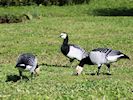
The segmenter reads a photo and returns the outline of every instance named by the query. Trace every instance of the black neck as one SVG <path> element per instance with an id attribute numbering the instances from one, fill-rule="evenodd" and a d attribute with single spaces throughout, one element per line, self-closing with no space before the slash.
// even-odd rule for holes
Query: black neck
<path id="1" fill-rule="evenodd" d="M 64 45 L 68 44 L 68 36 L 64 39 L 63 44 Z"/>

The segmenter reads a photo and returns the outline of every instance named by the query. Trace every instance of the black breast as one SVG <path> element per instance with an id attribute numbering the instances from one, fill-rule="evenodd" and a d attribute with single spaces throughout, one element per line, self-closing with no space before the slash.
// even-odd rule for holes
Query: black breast
<path id="1" fill-rule="evenodd" d="M 66 56 L 68 54 L 69 50 L 70 46 L 69 48 L 69 45 L 67 45 L 63 44 L 61 47 L 61 52 Z"/>
<path id="2" fill-rule="evenodd" d="M 85 65 L 83 64 L 94 65 L 91 61 L 89 56 L 87 56 L 87 57 L 81 60 L 79 64 L 79 66 L 83 67 Z"/>

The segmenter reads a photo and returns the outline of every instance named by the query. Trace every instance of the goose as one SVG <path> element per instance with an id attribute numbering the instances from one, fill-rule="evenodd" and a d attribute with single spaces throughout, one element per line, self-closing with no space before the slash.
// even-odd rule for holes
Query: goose
<path id="1" fill-rule="evenodd" d="M 108 67 L 108 72 L 110 75 L 110 64 L 117 61 L 121 59 L 130 59 L 128 56 L 117 50 L 113 50 L 108 48 L 97 48 L 95 49 L 90 52 L 89 52 L 88 56 L 80 61 L 79 65 L 77 65 L 76 69 L 76 73 L 77 75 L 81 74 L 81 73 L 83 69 L 84 64 L 95 65 L 99 66 L 98 67 L 97 75 L 99 75 L 100 69 L 103 63 L 104 64 Z"/>
<path id="2" fill-rule="evenodd" d="M 31 76 L 33 76 L 33 74 L 34 74 L 38 75 L 39 73 L 39 68 L 37 63 L 37 59 L 33 54 L 29 53 L 24 53 L 22 54 L 18 57 L 18 58 L 15 68 L 18 68 L 19 72 L 20 78 L 22 78 L 22 72 L 25 71 L 30 71 L 31 72 Z"/>
<path id="3" fill-rule="evenodd" d="M 72 44 L 68 44 L 68 34 L 66 32 L 62 32 L 60 35 L 61 38 L 64 39 L 63 44 L 61 46 L 61 52 L 67 57 L 68 57 L 70 62 L 73 62 L 75 58 L 76 59 L 79 61 L 80 61 L 88 55 L 83 48 L 80 47 L 76 45 Z"/>

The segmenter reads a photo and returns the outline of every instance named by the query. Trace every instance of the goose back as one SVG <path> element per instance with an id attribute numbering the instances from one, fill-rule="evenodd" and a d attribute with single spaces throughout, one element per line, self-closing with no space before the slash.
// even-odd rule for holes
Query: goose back
<path id="1" fill-rule="evenodd" d="M 90 53 L 90 58 L 93 63 L 98 64 L 104 64 L 114 62 L 116 61 L 123 56 L 124 56 L 124 54 L 117 50 L 113 50 L 108 48 L 99 48 L 92 50 Z"/>
<path id="2" fill-rule="evenodd" d="M 18 61 L 17 62 L 16 67 L 22 69 L 26 69 L 32 71 L 36 68 L 37 64 L 37 59 L 33 54 L 29 53 L 24 53 L 26 54 L 23 54 L 18 57 Z"/>

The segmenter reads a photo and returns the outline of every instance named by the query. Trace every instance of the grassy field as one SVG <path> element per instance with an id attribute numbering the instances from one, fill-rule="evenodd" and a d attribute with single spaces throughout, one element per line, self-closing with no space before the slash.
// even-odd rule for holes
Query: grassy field
<path id="1" fill-rule="evenodd" d="M 20 12 L 27 12 L 40 17 L 24 22 L 20 23 L 8 24 L 0 24 L 0 99 L 5 100 L 77 100 L 133 100 L 133 64 L 132 60 L 133 55 L 133 17 L 124 16 L 114 16 L 110 17 L 106 16 L 96 16 L 90 15 L 94 8 L 98 8 L 98 4 L 91 8 L 95 4 L 90 4 L 90 6 L 86 5 L 67 6 L 61 7 L 51 6 L 53 7 L 37 7 L 33 6 L 25 7 L 18 7 L 0 8 L 0 13 L 1 15 L 10 11 L 15 14 L 20 14 Z M 62 43 L 62 39 L 59 38 L 59 34 L 64 31 L 69 33 L 69 42 L 75 44 L 79 45 L 88 51 L 98 47 L 106 47 L 114 49 L 119 50 L 128 55 L 131 59 L 131 60 L 122 60 L 113 64 L 111 67 L 111 71 L 112 75 L 106 75 L 107 69 L 105 65 L 101 69 L 101 73 L 99 76 L 90 74 L 97 71 L 97 66 L 85 65 L 82 75 L 78 76 L 74 76 L 73 73 L 75 70 L 75 66 L 79 63 L 76 61 L 71 65 L 74 67 L 61 67 L 69 64 L 69 60 L 61 54 L 60 50 L 60 46 Z M 14 68 L 18 55 L 25 52 L 31 52 L 37 55 L 39 64 L 43 64 L 41 67 L 41 71 L 39 76 L 35 77 L 35 79 L 27 81 L 25 78 L 21 81 L 13 82 L 16 75 L 18 75 L 18 70 Z M 117 4 L 111 4 L 110 6 L 114 8 L 119 7 L 124 7 L 125 1 L 119 5 Z M 103 1 L 99 3 L 102 3 L 101 8 L 106 8 Z M 131 9 L 131 4 L 127 2 L 127 7 Z M 23 73 L 28 77 L 30 76 L 30 73 Z M 119 3 L 122 0 L 118 0 Z"/>

